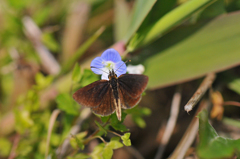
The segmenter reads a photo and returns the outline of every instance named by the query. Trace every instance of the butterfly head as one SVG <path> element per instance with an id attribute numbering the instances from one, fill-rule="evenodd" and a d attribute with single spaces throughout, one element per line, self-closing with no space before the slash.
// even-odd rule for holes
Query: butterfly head
<path id="1" fill-rule="evenodd" d="M 111 70 L 109 70 L 109 72 L 108 77 L 110 81 L 112 78 L 116 78 L 117 80 L 117 76 L 113 69 Z"/>
<path id="2" fill-rule="evenodd" d="M 111 80 L 113 78 L 117 79 L 117 73 L 116 73 L 123 65 L 127 66 L 125 65 L 128 61 L 129 62 L 132 60 L 127 60 L 127 61 L 121 64 L 116 70 L 112 69 L 109 70 L 108 79 Z"/>

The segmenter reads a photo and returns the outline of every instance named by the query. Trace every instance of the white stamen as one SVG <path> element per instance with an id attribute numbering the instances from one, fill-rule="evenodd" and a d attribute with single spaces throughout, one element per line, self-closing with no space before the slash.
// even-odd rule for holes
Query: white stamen
<path id="1" fill-rule="evenodd" d="M 111 61 L 107 61 L 104 63 L 104 67 L 108 69 L 109 70 L 111 70 L 115 68 L 115 63 Z"/>

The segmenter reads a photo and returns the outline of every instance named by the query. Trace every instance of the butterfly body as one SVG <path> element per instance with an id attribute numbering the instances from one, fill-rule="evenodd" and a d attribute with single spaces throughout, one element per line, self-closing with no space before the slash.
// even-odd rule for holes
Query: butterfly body
<path id="1" fill-rule="evenodd" d="M 118 119 L 119 120 L 121 120 L 121 102 L 119 96 L 119 91 L 118 87 L 119 89 L 118 79 L 115 73 L 113 72 L 115 71 L 110 71 L 109 76 L 109 84 L 113 94 L 114 99 L 114 103 L 116 112 Z"/>
<path id="2" fill-rule="evenodd" d="M 113 71 L 109 71 L 108 80 L 100 80 L 86 86 L 80 89 L 73 94 L 73 98 L 80 104 L 84 106 L 88 107 L 96 114 L 104 116 L 110 115 L 116 111 L 117 116 L 119 121 L 121 118 L 121 109 L 128 109 L 133 107 L 138 104 L 141 99 L 141 93 L 145 90 L 148 81 L 148 77 L 144 75 L 132 74 L 124 74 L 118 77 Z"/>

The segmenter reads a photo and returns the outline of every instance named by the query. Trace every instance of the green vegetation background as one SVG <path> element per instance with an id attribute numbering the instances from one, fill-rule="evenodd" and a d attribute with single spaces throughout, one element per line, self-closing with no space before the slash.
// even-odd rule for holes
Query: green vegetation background
<path id="1" fill-rule="evenodd" d="M 240 5 L 240 0 L 150 0 L 146 1 L 138 0 L 58 0 L 49 1 L 45 0 L 32 1 L 28 0 L 0 0 L 0 7 L 0 152 L 0 156 L 4 158 L 43 158 L 47 156 L 54 158 L 60 155 L 58 151 L 66 139 L 70 139 L 71 153 L 66 151 L 62 157 L 74 158 L 111 158 L 113 154 L 113 149 L 131 145 L 130 134 L 131 130 L 126 127 L 124 123 L 117 121 L 115 115 L 101 119 L 91 116 L 87 110 L 82 108 L 73 101 L 71 94 L 79 88 L 100 79 L 89 70 L 90 61 L 109 47 L 114 47 L 126 59 L 131 59 L 133 64 L 142 64 L 146 67 L 144 74 L 149 76 L 148 90 L 154 90 L 178 84 L 200 78 L 211 72 L 219 73 L 216 80 L 220 86 L 231 90 L 239 95 L 240 91 L 239 72 L 236 67 L 240 62 Z M 200 136 L 201 140 L 197 149 L 198 156 L 202 158 L 218 158 L 229 157 L 235 154 L 239 155 L 239 140 L 231 140 L 219 136 L 207 121 L 207 112 L 203 112 L 199 115 L 200 121 Z M 124 116 L 130 115 L 133 123 L 142 128 L 146 127 L 146 123 L 143 117 L 152 114 L 149 108 L 137 107 L 125 112 Z M 80 134 L 69 136 L 70 130 L 81 121 Z M 99 138 L 99 143 L 91 152 L 88 143 L 95 138 Z M 231 119 L 230 125 L 239 126 L 238 120 Z M 152 105 L 154 101 L 148 100 L 148 105 Z M 115 137 L 109 136 L 109 133 L 113 133 Z M 222 152 L 215 156 L 216 152 Z"/>

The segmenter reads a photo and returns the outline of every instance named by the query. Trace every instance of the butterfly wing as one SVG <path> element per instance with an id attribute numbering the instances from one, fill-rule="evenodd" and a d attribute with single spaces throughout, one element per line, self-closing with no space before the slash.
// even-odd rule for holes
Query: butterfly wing
<path id="1" fill-rule="evenodd" d="M 80 89 L 73 94 L 73 97 L 75 101 L 84 106 L 89 107 L 96 107 L 100 105 L 101 104 L 104 97 L 107 94 L 110 87 L 108 80 L 99 80 Z"/>
<path id="2" fill-rule="evenodd" d="M 128 109 L 133 107 L 139 103 L 141 99 L 141 95 L 142 93 L 145 89 L 147 85 L 148 81 L 148 77 L 144 75 L 132 74 L 123 74 L 125 75 L 121 75 L 118 79 L 119 85 L 119 96 L 122 104 L 122 108 L 124 109 Z"/>
<path id="3" fill-rule="evenodd" d="M 139 103 L 141 99 L 141 94 L 139 97 L 135 98 L 133 98 L 126 93 L 124 93 L 124 89 L 123 91 L 121 87 L 119 89 L 119 95 L 121 102 L 121 107 L 124 109 L 128 109 L 133 107 Z"/>
<path id="4" fill-rule="evenodd" d="M 102 99 L 102 100 L 101 104 L 97 107 L 91 108 L 91 109 L 94 113 L 99 115 L 106 116 L 111 114 L 115 112 L 114 98 L 113 93 L 110 86 L 107 90 L 106 93 Z"/>
<path id="5" fill-rule="evenodd" d="M 123 74 L 118 78 L 119 86 L 119 87 L 122 91 L 123 92 L 127 94 L 131 97 L 135 99 L 139 97 L 142 94 L 146 87 L 148 82 L 148 77 L 144 75 L 134 74 Z"/>

